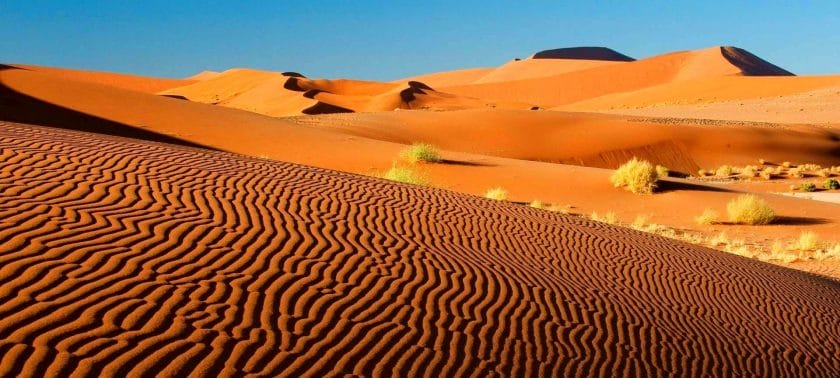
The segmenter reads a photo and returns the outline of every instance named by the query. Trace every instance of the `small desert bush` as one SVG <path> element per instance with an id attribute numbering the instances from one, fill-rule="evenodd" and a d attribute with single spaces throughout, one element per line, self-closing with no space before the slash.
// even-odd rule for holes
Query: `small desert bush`
<path id="1" fill-rule="evenodd" d="M 708 175 L 709 172 L 708 171 L 704 169 L 700 169 L 698 172 L 698 176 L 700 177 L 704 177 Z"/>
<path id="2" fill-rule="evenodd" d="M 767 167 L 761 171 L 759 175 L 763 178 L 767 180 L 771 180 L 775 171 L 772 167 Z"/>
<path id="3" fill-rule="evenodd" d="M 817 249 L 819 244 L 819 239 L 817 234 L 813 232 L 809 231 L 803 231 L 800 235 L 797 244 L 797 248 L 802 251 L 813 251 Z"/>
<path id="4" fill-rule="evenodd" d="M 696 223 L 703 225 L 710 225 L 714 224 L 718 222 L 718 213 L 710 208 L 706 208 L 700 215 L 695 218 Z"/>
<path id="5" fill-rule="evenodd" d="M 741 170 L 740 174 L 745 177 L 752 178 L 757 176 L 758 175 L 758 171 L 757 167 L 751 166 L 746 166 Z"/>
<path id="6" fill-rule="evenodd" d="M 787 174 L 789 178 L 800 178 L 804 177 L 804 175 L 802 171 L 798 168 L 792 168 L 788 170 Z"/>
<path id="7" fill-rule="evenodd" d="M 839 180 L 833 179 L 827 179 L 823 184 L 824 188 L 828 190 L 835 190 L 840 189 L 840 182 L 837 181 Z"/>
<path id="8" fill-rule="evenodd" d="M 414 143 L 400 152 L 400 158 L 410 163 L 425 162 L 434 163 L 439 162 L 442 160 L 438 151 L 434 146 L 426 143 Z"/>
<path id="9" fill-rule="evenodd" d="M 615 213 L 616 212 L 609 211 L 605 213 L 603 217 L 600 216 L 597 212 L 593 212 L 590 216 L 591 219 L 595 221 L 610 224 L 616 224 L 617 222 L 617 217 Z"/>
<path id="10" fill-rule="evenodd" d="M 782 167 L 788 168 L 792 167 L 792 163 L 787 161 L 786 161 L 781 164 Z"/>
<path id="11" fill-rule="evenodd" d="M 765 159 L 761 158 L 759 159 L 758 160 L 760 165 L 764 165 L 768 163 L 767 162 Z"/>
<path id="12" fill-rule="evenodd" d="M 381 175 L 382 178 L 393 181 L 410 184 L 419 185 L 428 185 L 428 179 L 423 175 L 409 168 L 405 167 L 394 166 Z"/>
<path id="13" fill-rule="evenodd" d="M 815 184 L 813 183 L 801 183 L 799 187 L 800 190 L 806 192 L 815 192 L 817 188 Z"/>
<path id="14" fill-rule="evenodd" d="M 648 194 L 652 193 L 656 186 L 657 174 L 656 170 L 652 164 L 646 161 L 637 159 L 635 157 L 619 167 L 613 174 L 610 179 L 615 187 L 625 187 L 630 191 L 637 194 Z"/>
<path id="15" fill-rule="evenodd" d="M 819 165 L 815 164 L 802 164 L 798 166 L 799 169 L 803 171 L 808 171 L 815 172 L 820 170 L 823 168 Z"/>
<path id="16" fill-rule="evenodd" d="M 715 170 L 715 176 L 726 177 L 728 177 L 732 175 L 734 171 L 732 167 L 727 165 L 725 165 L 720 167 Z"/>
<path id="17" fill-rule="evenodd" d="M 664 178 L 669 177 L 670 173 L 670 171 L 667 167 L 660 165 L 656 165 L 655 169 L 657 174 L 657 178 L 660 179 Z"/>
<path id="18" fill-rule="evenodd" d="M 824 168 L 816 171 L 815 174 L 820 177 L 825 178 L 830 177 L 831 173 L 831 172 L 828 168 Z"/>
<path id="19" fill-rule="evenodd" d="M 646 214 L 638 214 L 631 224 L 631 228 L 638 230 L 645 230 L 647 227 L 649 222 L 650 216 Z"/>
<path id="20" fill-rule="evenodd" d="M 738 196 L 727 204 L 727 211 L 730 221 L 738 224 L 759 225 L 771 223 L 775 217 L 773 209 L 762 199 L 754 195 L 748 194 Z"/>
<path id="21" fill-rule="evenodd" d="M 530 207 L 538 209 L 543 209 L 547 206 L 540 200 L 533 200 L 529 205 Z"/>
<path id="22" fill-rule="evenodd" d="M 507 200 L 508 196 L 508 192 L 504 189 L 500 187 L 493 187 L 495 188 L 488 189 L 485 193 L 484 197 L 490 199 L 494 200 L 503 201 Z"/>

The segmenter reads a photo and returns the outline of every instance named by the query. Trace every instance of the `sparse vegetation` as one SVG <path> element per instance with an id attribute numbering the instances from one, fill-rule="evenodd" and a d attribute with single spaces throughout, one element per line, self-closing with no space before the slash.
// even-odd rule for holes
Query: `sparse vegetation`
<path id="1" fill-rule="evenodd" d="M 656 165 L 655 169 L 657 174 L 657 178 L 660 179 L 664 178 L 669 177 L 670 173 L 670 171 L 667 167 L 660 165 Z"/>
<path id="2" fill-rule="evenodd" d="M 493 187 L 495 188 L 488 189 L 485 193 L 484 197 L 490 199 L 494 200 L 503 201 L 507 200 L 508 196 L 508 192 L 504 189 L 500 187 Z"/>
<path id="3" fill-rule="evenodd" d="M 800 235 L 797 244 L 798 249 L 802 251 L 815 251 L 818 247 L 819 243 L 819 239 L 817 234 L 813 232 L 809 231 L 803 231 Z"/>
<path id="4" fill-rule="evenodd" d="M 727 204 L 727 211 L 730 221 L 737 224 L 758 225 L 767 224 L 773 221 L 775 217 L 773 209 L 762 199 L 754 195 L 748 194 L 738 196 Z"/>
<path id="5" fill-rule="evenodd" d="M 423 162 L 430 163 L 436 163 L 442 160 L 438 151 L 435 147 L 430 144 L 424 143 L 414 143 L 400 152 L 400 158 L 408 162 L 413 163 Z"/>
<path id="6" fill-rule="evenodd" d="M 381 176 L 382 178 L 393 181 L 416 185 L 428 185 L 428 180 L 426 176 L 411 169 L 406 167 L 393 166 Z"/>
<path id="7" fill-rule="evenodd" d="M 823 184 L 824 188 L 828 190 L 836 190 L 840 189 L 840 182 L 837 181 L 839 180 L 833 179 L 827 179 Z"/>
<path id="8" fill-rule="evenodd" d="M 715 176 L 724 177 L 728 177 L 732 175 L 733 173 L 733 169 L 731 166 L 725 165 L 720 167 L 715 170 Z"/>
<path id="9" fill-rule="evenodd" d="M 714 224 L 718 222 L 719 216 L 717 212 L 710 208 L 706 208 L 700 215 L 695 218 L 696 223 L 703 225 L 710 225 Z"/>
<path id="10" fill-rule="evenodd" d="M 798 168 L 790 168 L 787 173 L 789 178 L 800 178 L 804 177 L 804 175 L 802 171 Z"/>
<path id="11" fill-rule="evenodd" d="M 800 190 L 806 192 L 815 192 L 817 188 L 815 184 L 813 183 L 801 183 L 799 187 Z"/>
<path id="12" fill-rule="evenodd" d="M 610 179 L 615 187 L 625 187 L 630 191 L 637 194 L 648 194 L 652 193 L 656 186 L 656 181 L 658 176 L 656 170 L 652 164 L 647 161 L 641 160 L 634 158 L 619 167 L 613 174 Z"/>
<path id="13" fill-rule="evenodd" d="M 618 223 L 617 217 L 615 213 L 611 211 L 606 212 L 602 218 L 598 213 L 593 211 L 590 217 L 592 220 L 613 225 Z"/>
<path id="14" fill-rule="evenodd" d="M 530 207 L 538 209 L 543 209 L 545 208 L 545 204 L 542 201 L 538 200 L 533 200 L 529 205 Z"/>

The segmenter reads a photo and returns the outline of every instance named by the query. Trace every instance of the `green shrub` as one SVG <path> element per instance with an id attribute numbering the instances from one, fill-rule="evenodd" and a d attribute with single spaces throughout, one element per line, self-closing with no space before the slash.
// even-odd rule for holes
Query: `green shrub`
<path id="1" fill-rule="evenodd" d="M 753 225 L 767 224 L 773 221 L 775 217 L 773 209 L 762 199 L 754 195 L 748 194 L 738 196 L 727 204 L 727 211 L 730 221 L 734 223 Z"/>
<path id="2" fill-rule="evenodd" d="M 637 159 L 635 157 L 619 167 L 612 175 L 610 179 L 615 187 L 625 187 L 630 191 L 637 194 L 648 194 L 652 193 L 656 186 L 657 172 L 653 165 L 646 161 Z"/>
<path id="3" fill-rule="evenodd" d="M 393 166 L 380 177 L 388 180 L 417 185 L 428 185 L 428 179 L 423 175 L 409 168 L 403 167 Z"/>
<path id="4" fill-rule="evenodd" d="M 508 196 L 508 192 L 504 189 L 500 187 L 493 187 L 495 188 L 488 189 L 485 193 L 485 198 L 501 201 L 507 200 Z"/>
<path id="5" fill-rule="evenodd" d="M 414 143 L 400 152 L 400 157 L 404 160 L 411 163 L 424 162 L 434 163 L 439 162 L 442 160 L 438 151 L 434 146 L 426 143 Z"/>
<path id="6" fill-rule="evenodd" d="M 816 191 L 816 185 L 813 183 L 801 183 L 799 187 L 801 191 L 808 192 L 812 192 Z"/>
<path id="7" fill-rule="evenodd" d="M 829 179 L 825 181 L 823 185 L 825 189 L 830 190 L 835 190 L 840 189 L 840 182 L 837 181 L 839 180 L 833 179 Z"/>

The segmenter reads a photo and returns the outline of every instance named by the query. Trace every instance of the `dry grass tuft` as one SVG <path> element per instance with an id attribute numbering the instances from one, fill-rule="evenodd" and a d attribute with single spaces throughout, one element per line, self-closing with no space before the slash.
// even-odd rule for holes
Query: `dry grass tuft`
<path id="1" fill-rule="evenodd" d="M 485 193 L 484 197 L 490 199 L 494 200 L 503 201 L 507 200 L 508 196 L 508 192 L 504 189 L 500 187 L 493 187 L 495 188 L 488 189 Z"/>
<path id="2" fill-rule="evenodd" d="M 428 185 L 428 178 L 424 175 L 411 169 L 406 167 L 393 166 L 389 170 L 382 174 L 380 177 L 388 180 L 415 185 Z"/>
<path id="3" fill-rule="evenodd" d="M 754 195 L 748 194 L 738 196 L 727 204 L 727 211 L 730 221 L 737 224 L 758 225 L 768 224 L 774 220 L 775 214 L 773 210 L 766 201 Z"/>
<path id="4" fill-rule="evenodd" d="M 695 218 L 696 223 L 703 225 L 710 225 L 714 224 L 718 222 L 719 217 L 718 213 L 714 210 L 710 208 L 706 208 L 700 215 Z"/>
<path id="5" fill-rule="evenodd" d="M 400 152 L 400 158 L 405 161 L 412 163 L 424 162 L 431 163 L 436 163 L 442 160 L 436 147 L 426 143 L 414 143 Z"/>
<path id="6" fill-rule="evenodd" d="M 652 164 L 646 161 L 637 159 L 635 157 L 621 166 L 614 172 L 610 179 L 615 187 L 625 187 L 630 191 L 637 194 L 652 194 L 656 186 L 657 174 L 656 170 Z"/>

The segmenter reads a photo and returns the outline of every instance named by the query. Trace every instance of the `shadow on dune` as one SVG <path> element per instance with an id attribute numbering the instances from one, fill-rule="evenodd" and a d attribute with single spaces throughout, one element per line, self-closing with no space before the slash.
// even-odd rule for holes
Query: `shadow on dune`
<path id="1" fill-rule="evenodd" d="M 818 218 L 804 217 L 788 216 L 776 216 L 772 223 L 776 225 L 814 225 L 827 224 L 832 222 L 828 219 Z"/>
<path id="2" fill-rule="evenodd" d="M 474 162 L 464 161 L 445 159 L 444 159 L 440 161 L 441 164 L 454 165 L 460 166 L 485 167 L 491 167 L 496 166 L 491 164 Z"/>
<path id="3" fill-rule="evenodd" d="M 732 190 L 715 186 L 696 184 L 684 181 L 661 180 L 657 184 L 657 192 L 662 193 L 662 192 L 679 191 L 695 191 L 718 192 L 734 192 Z"/>
<path id="4" fill-rule="evenodd" d="M 209 149 L 213 148 L 205 146 L 188 141 L 142 129 L 77 111 L 44 101 L 16 91 L 0 81 L 0 121 L 4 121 L 45 126 L 125 137 Z M 0 65 L 0 70 L 21 69 L 16 67 Z"/>

